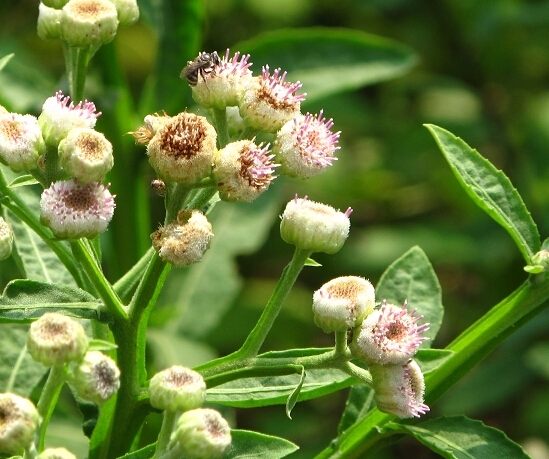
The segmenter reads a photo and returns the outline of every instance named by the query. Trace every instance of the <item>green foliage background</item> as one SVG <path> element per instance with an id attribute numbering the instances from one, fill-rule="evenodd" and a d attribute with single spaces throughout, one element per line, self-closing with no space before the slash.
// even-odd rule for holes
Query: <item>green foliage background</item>
<path id="1" fill-rule="evenodd" d="M 147 182 L 153 177 L 142 148 L 133 148 L 132 139 L 118 133 L 136 129 L 146 114 L 165 109 L 170 115 L 193 105 L 188 86 L 178 78 L 180 69 L 200 50 L 246 50 L 246 42 L 259 34 L 285 29 L 321 26 L 356 30 L 394 39 L 411 48 L 419 59 L 417 65 L 399 78 L 360 89 L 312 98 L 302 108 L 313 113 L 322 108 L 341 133 L 339 159 L 326 174 L 305 182 L 281 177 L 267 195 L 251 205 L 240 205 L 212 213 L 215 258 L 207 258 L 194 270 L 172 271 L 160 303 L 151 320 L 155 327 L 149 334 L 152 372 L 175 362 L 193 365 L 238 348 L 260 313 L 293 249 L 280 240 L 277 216 L 295 192 L 342 209 L 353 207 L 351 234 L 344 248 L 334 256 L 315 255 L 323 267 L 305 269 L 265 345 L 265 350 L 331 345 L 332 338 L 312 325 L 311 292 L 338 275 L 362 275 L 376 284 L 384 268 L 415 244 L 421 246 L 433 264 L 442 287 L 446 316 L 434 347 L 441 347 L 524 281 L 523 259 L 506 233 L 475 206 L 460 187 L 423 124 L 434 123 L 458 135 L 509 176 L 527 204 L 544 239 L 549 233 L 549 0 L 434 1 L 408 0 L 277 0 L 175 1 L 171 7 L 185 9 L 204 37 L 187 28 L 174 37 L 155 33 L 150 25 L 156 21 L 147 2 L 139 2 L 143 13 L 140 24 L 121 30 L 114 43 L 103 48 L 93 60 L 85 96 L 106 112 L 98 127 L 118 147 L 132 152 L 121 161 L 115 156 L 115 168 L 124 167 L 142 205 L 132 216 L 124 213 L 126 182 L 113 182 L 113 192 L 119 195 L 112 237 L 103 241 L 109 276 L 114 282 L 147 248 L 149 234 L 161 221 L 161 201 L 148 193 Z M 547 311 L 506 340 L 490 357 L 431 408 L 437 414 L 465 414 L 501 429 L 519 443 L 538 437 L 549 443 L 549 315 Z M 36 37 L 37 1 L 22 0 L 0 4 L 0 56 L 15 52 L 15 56 L 0 75 L 0 104 L 13 111 L 38 113 L 43 101 L 63 85 L 64 62 L 59 42 L 45 42 Z M 281 406 L 233 412 L 239 427 L 284 436 L 303 447 L 293 458 L 309 458 L 335 436 L 346 393 L 297 404 L 289 422 Z M 377 458 L 437 457 L 418 444 L 408 439 L 378 453 Z M 269 47 L 251 56 L 256 73 L 262 64 L 285 65 L 283 53 Z M 134 107 L 135 118 L 121 120 L 107 115 L 123 102 Z M 1 287 L 19 274 L 14 261 L 0 271 Z M 160 67 L 168 89 L 155 91 L 152 79 Z M 128 79 L 130 93 L 112 95 L 118 79 Z M 342 78 L 365 77 L 353 65 L 339 70 Z M 314 40 L 301 51 L 303 62 L 316 54 Z M 119 74 L 108 64 L 117 55 L 124 70 Z M 65 418 L 57 422 L 61 437 L 66 436 Z M 151 437 L 158 419 L 150 418 Z M 124 239 L 128 246 L 118 246 L 111 241 Z"/>

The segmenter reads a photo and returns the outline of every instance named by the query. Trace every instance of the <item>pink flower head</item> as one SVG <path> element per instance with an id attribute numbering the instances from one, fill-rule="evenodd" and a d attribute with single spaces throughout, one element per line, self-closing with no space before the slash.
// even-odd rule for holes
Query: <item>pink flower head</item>
<path id="1" fill-rule="evenodd" d="M 281 69 L 279 68 L 275 69 L 272 76 L 270 75 L 269 66 L 267 65 L 262 68 L 262 73 L 260 77 L 260 82 L 264 91 L 265 95 L 268 95 L 274 105 L 287 106 L 292 106 L 300 103 L 305 100 L 306 93 L 295 95 L 296 92 L 301 89 L 302 85 L 299 81 L 294 83 L 286 82 L 285 79 L 287 75 L 286 70 L 280 75 Z"/>
<path id="2" fill-rule="evenodd" d="M 333 125 L 333 119 L 326 120 L 323 116 L 323 110 L 317 115 L 308 114 L 299 116 L 287 122 L 279 131 L 275 143 L 275 152 L 281 163 L 283 172 L 295 177 L 306 178 L 314 176 L 320 173 L 337 159 L 333 154 L 340 148 L 337 144 L 341 132 L 330 132 Z"/>
<path id="3" fill-rule="evenodd" d="M 229 47 L 226 51 L 225 55 L 220 61 L 220 65 L 214 67 L 215 75 L 219 76 L 230 75 L 246 76 L 252 74 L 248 67 L 251 67 L 252 63 L 248 61 L 251 55 L 247 54 L 241 56 L 239 51 L 235 53 L 232 58 L 229 58 L 230 52 Z"/>
<path id="4" fill-rule="evenodd" d="M 355 357 L 369 364 L 383 365 L 404 363 L 410 359 L 417 351 L 422 342 L 428 338 L 420 335 L 430 328 L 428 323 L 417 326 L 417 322 L 424 316 L 413 317 L 417 309 L 410 312 L 407 309 L 407 301 L 402 308 L 383 301 L 381 308 L 375 311 L 363 321 L 359 329 L 355 331 L 351 348 Z"/>
<path id="5" fill-rule="evenodd" d="M 62 139 L 65 138 L 70 130 L 77 127 L 86 128 L 92 128 L 95 126 L 97 117 L 101 115 L 101 112 L 96 112 L 96 107 L 94 103 L 86 100 L 78 102 L 76 105 L 71 101 L 69 96 L 63 96 L 62 91 L 58 90 L 54 96 L 47 99 L 43 105 L 42 112 L 38 119 L 40 125 L 47 145 L 53 146 L 57 146 Z"/>
<path id="6" fill-rule="evenodd" d="M 41 214 L 41 222 L 50 228 L 56 237 L 73 239 L 83 237 L 91 238 L 106 230 L 113 215 L 115 206 L 114 197 L 108 190 L 109 185 L 105 186 L 99 182 L 95 182 L 81 185 L 75 180 L 56 182 L 43 191 L 40 202 Z"/>

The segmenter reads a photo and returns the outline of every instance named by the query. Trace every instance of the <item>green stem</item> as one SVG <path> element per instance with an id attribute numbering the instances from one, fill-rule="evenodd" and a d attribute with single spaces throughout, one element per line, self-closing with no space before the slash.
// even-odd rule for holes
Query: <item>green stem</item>
<path id="1" fill-rule="evenodd" d="M 90 55 L 90 47 L 71 47 L 65 42 L 63 42 L 63 49 L 65 57 L 66 70 L 68 76 L 71 99 L 76 103 L 82 100 L 83 96 L 88 64 Z"/>
<path id="2" fill-rule="evenodd" d="M 213 109 L 212 111 L 216 128 L 218 139 L 218 145 L 220 149 L 224 148 L 230 141 L 229 133 L 228 129 L 227 120 L 226 109 L 221 110 L 219 109 Z"/>
<path id="3" fill-rule="evenodd" d="M 121 320 L 125 321 L 127 318 L 127 313 L 121 301 L 109 282 L 105 277 L 101 269 L 97 263 L 92 253 L 86 248 L 86 244 L 81 240 L 71 241 L 71 246 L 75 257 L 80 263 L 87 275 L 90 281 L 99 294 L 109 312 L 114 316 L 116 320 Z"/>
<path id="4" fill-rule="evenodd" d="M 6 393 L 12 392 L 15 381 L 18 373 L 22 365 L 24 359 L 27 353 L 27 348 L 26 343 L 21 350 L 17 359 L 13 367 L 9 378 L 5 388 L 4 389 Z"/>
<path id="5" fill-rule="evenodd" d="M 261 316 L 253 329 L 240 349 L 229 355 L 209 362 L 196 368 L 206 377 L 213 375 L 218 374 L 224 371 L 233 370 L 241 366 L 245 365 L 247 360 L 255 357 L 258 353 L 263 343 L 282 307 L 283 303 L 312 252 L 308 250 L 303 250 L 296 248 L 292 260 L 285 268 L 276 286 L 274 291 Z"/>
<path id="6" fill-rule="evenodd" d="M 38 452 L 44 451 L 45 434 L 59 396 L 61 390 L 66 380 L 66 374 L 64 366 L 53 366 L 50 370 L 48 377 L 40 396 L 37 406 L 38 411 L 42 417 L 42 421 L 38 430 L 38 437 L 37 446 Z"/>
<path id="7" fill-rule="evenodd" d="M 157 458 L 165 453 L 168 449 L 170 438 L 171 433 L 176 419 L 176 413 L 165 410 L 163 414 L 163 420 L 161 428 L 159 434 L 156 446 L 156 451 L 153 459 Z"/>
<path id="8" fill-rule="evenodd" d="M 166 211 L 165 224 L 169 224 L 177 219 L 178 212 L 182 209 L 184 203 L 190 191 L 190 188 L 181 184 L 175 183 L 167 187 L 165 200 L 166 204 Z"/>
<path id="9" fill-rule="evenodd" d="M 345 355 L 347 348 L 347 331 L 336 331 L 335 334 L 335 351 L 337 355 Z"/>
<path id="10" fill-rule="evenodd" d="M 487 356 L 495 347 L 520 326 L 547 307 L 549 296 L 549 279 L 544 279 L 542 283 L 536 284 L 528 280 L 514 292 L 494 307 L 445 348 L 455 352 L 434 371 L 429 373 L 425 379 L 426 391 L 425 398 L 430 405 L 443 394 L 465 374 Z M 394 415 L 385 414 L 375 409 L 348 429 L 332 444 L 318 455 L 314 459 L 356 458 L 364 457 L 365 452 L 374 450 L 384 443 L 390 434 L 382 434 L 380 429 L 388 422 L 394 420 Z"/>
<path id="11" fill-rule="evenodd" d="M 45 161 L 44 159 L 45 167 L 44 174 L 44 178 L 46 186 L 44 187 L 49 187 L 52 183 L 58 180 L 61 168 L 60 165 L 58 150 L 57 146 L 48 146 L 44 155 Z"/>

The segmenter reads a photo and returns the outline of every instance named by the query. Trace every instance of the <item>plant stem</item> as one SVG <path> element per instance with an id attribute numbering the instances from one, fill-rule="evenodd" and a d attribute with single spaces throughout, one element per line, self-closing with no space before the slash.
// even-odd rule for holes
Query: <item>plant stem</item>
<path id="1" fill-rule="evenodd" d="M 45 434 L 59 396 L 61 390 L 66 379 L 66 374 L 63 366 L 53 366 L 50 370 L 48 377 L 40 396 L 37 406 L 38 411 L 43 419 L 38 430 L 38 435 L 37 448 L 38 452 L 42 452 L 44 449 Z"/>
<path id="2" fill-rule="evenodd" d="M 168 410 L 165 410 L 163 414 L 163 420 L 160 432 L 158 438 L 157 442 L 155 456 L 154 454 L 153 459 L 157 458 L 161 456 L 167 451 L 169 443 L 170 437 L 176 418 L 176 413 Z"/>
<path id="3" fill-rule="evenodd" d="M 213 109 L 212 111 L 214 118 L 218 139 L 218 145 L 220 149 L 224 148 L 230 141 L 227 122 L 226 108 L 222 110 L 218 109 Z"/>
<path id="4" fill-rule="evenodd" d="M 72 47 L 63 41 L 63 48 L 67 73 L 69 81 L 69 85 L 71 98 L 75 103 L 82 100 L 87 72 L 87 68 L 90 54 L 90 47 Z"/>

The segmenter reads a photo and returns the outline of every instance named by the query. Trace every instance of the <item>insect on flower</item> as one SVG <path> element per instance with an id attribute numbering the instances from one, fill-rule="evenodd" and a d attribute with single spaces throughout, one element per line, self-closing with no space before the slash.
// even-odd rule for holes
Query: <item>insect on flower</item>
<path id="1" fill-rule="evenodd" d="M 205 82 L 205 76 L 211 73 L 215 75 L 214 66 L 220 65 L 221 61 L 217 52 L 213 51 L 212 53 L 202 52 L 192 61 L 188 61 L 187 65 L 181 70 L 180 78 L 186 78 L 188 82 L 191 86 L 196 86 L 199 74 Z"/>

